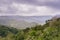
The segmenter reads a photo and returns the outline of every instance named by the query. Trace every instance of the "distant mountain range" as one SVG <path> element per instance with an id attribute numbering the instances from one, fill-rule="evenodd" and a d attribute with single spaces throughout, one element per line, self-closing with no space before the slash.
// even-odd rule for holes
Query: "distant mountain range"
<path id="1" fill-rule="evenodd" d="M 2 25 L 6 25 L 17 28 L 23 28 L 30 27 L 34 26 L 38 24 L 44 24 L 46 20 L 51 19 L 53 17 L 51 16 L 0 16 L 0 24 Z"/>

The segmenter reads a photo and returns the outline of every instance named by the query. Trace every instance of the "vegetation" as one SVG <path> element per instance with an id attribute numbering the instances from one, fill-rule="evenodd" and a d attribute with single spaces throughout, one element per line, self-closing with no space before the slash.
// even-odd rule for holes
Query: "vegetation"
<path id="1" fill-rule="evenodd" d="M 58 19 L 47 21 L 46 24 L 42 25 L 37 25 L 34 27 L 24 29 L 20 30 L 22 29 L 18 29 L 14 28 L 1 25 L 0 26 L 0 40 L 60 40 L 60 19 L 58 17 Z"/>

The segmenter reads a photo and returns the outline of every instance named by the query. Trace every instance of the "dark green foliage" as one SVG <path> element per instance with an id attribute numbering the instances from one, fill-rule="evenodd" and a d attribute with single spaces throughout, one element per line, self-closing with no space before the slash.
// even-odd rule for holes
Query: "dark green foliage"
<path id="1" fill-rule="evenodd" d="M 11 27 L 10 29 L 9 27 L 2 25 L 0 25 L 0 36 L 3 37 L 7 36 L 10 31 L 12 33 L 15 34 L 19 31 L 16 29 Z"/>
<path id="2" fill-rule="evenodd" d="M 45 28 L 40 25 L 35 25 L 37 26 L 30 28 L 37 31 L 38 30 L 43 30 L 43 28 Z"/>
<path id="3" fill-rule="evenodd" d="M 24 31 L 25 33 L 29 31 L 30 29 L 31 28 L 29 28 L 23 29 L 23 33 Z"/>
<path id="4" fill-rule="evenodd" d="M 24 32 L 23 31 L 19 31 L 16 36 L 16 40 L 24 40 Z"/>
<path id="5" fill-rule="evenodd" d="M 9 27 L 9 31 L 13 33 L 13 34 L 17 34 L 18 32 L 19 31 L 15 28 L 11 27 L 10 29 Z"/>
<path id="6" fill-rule="evenodd" d="M 8 28 L 7 27 L 0 25 L 0 36 L 4 37 L 8 34 L 8 30 L 7 32 Z"/>

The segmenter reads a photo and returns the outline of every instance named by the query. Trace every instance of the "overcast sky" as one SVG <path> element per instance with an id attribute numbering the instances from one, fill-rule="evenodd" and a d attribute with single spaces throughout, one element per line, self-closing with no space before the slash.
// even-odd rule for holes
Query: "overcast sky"
<path id="1" fill-rule="evenodd" d="M 0 0 L 0 16 L 3 15 L 14 15 L 27 16 L 35 16 L 48 15 L 57 15 L 55 14 L 59 15 L 60 13 L 60 0 Z"/>

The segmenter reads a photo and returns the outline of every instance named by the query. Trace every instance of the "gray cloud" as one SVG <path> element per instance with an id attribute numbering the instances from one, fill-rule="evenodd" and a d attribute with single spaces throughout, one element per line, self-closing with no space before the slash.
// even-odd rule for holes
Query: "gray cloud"
<path id="1" fill-rule="evenodd" d="M 17 4 L 28 4 L 28 5 L 34 5 L 34 6 L 47 6 L 53 9 L 57 9 L 57 10 L 60 10 L 60 0 L 51 0 L 51 1 L 50 0 L 0 0 L 0 13 L 6 13 L 7 15 L 8 13 L 13 14 L 16 13 L 18 10 L 15 8 L 14 7 L 11 7 L 12 4 L 14 3 L 17 3 Z M 24 12 L 24 13 L 29 13 L 29 11 L 28 12 L 25 12 L 20 10 L 20 13 Z M 34 12 L 34 9 L 31 9 L 30 12 Z M 3 8 L 1 8 L 2 6 Z M 6 8 L 5 10 L 4 8 Z M 3 9 L 4 9 L 4 10 Z"/>
<path id="2" fill-rule="evenodd" d="M 53 7 L 60 8 L 60 0 L 50 0 L 52 1 L 48 0 L 0 0 L 0 5 L 8 5 L 13 3 L 13 2 L 26 4 L 36 5 L 41 6 L 46 6 Z"/>
<path id="3" fill-rule="evenodd" d="M 44 1 L 40 0 L 41 1 L 35 0 L 15 0 L 15 2 L 20 3 L 26 4 L 24 3 L 28 4 L 41 6 L 47 6 L 52 7 L 58 9 L 60 9 L 60 0 L 42 0 Z"/>

